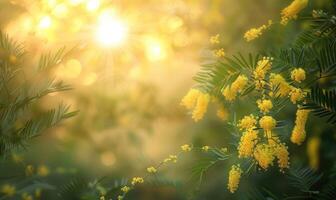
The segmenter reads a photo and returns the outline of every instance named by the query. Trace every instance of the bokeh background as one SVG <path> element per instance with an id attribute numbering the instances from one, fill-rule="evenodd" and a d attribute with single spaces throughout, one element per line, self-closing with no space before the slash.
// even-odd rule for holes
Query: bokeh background
<path id="1" fill-rule="evenodd" d="M 81 111 L 77 116 L 48 131 L 34 140 L 26 150 L 16 152 L 28 163 L 38 166 L 46 166 L 49 172 L 45 179 L 60 185 L 66 180 L 79 175 L 93 178 L 108 176 L 112 181 L 144 174 L 146 167 L 158 163 L 168 155 L 177 152 L 182 144 L 189 143 L 201 146 L 206 145 L 231 148 L 228 143 L 230 135 L 220 119 L 216 117 L 216 108 L 211 108 L 203 121 L 195 123 L 179 104 L 182 97 L 194 83 L 192 78 L 199 69 L 202 62 L 213 58 L 213 49 L 223 46 L 227 56 L 236 53 L 263 52 L 280 48 L 288 44 L 305 24 L 300 22 L 291 23 L 286 27 L 276 25 L 264 34 L 262 39 L 249 43 L 243 40 L 243 34 L 247 29 L 265 24 L 270 18 L 278 22 L 280 10 L 287 5 L 288 1 L 276 0 L 110 0 L 0 0 L 0 29 L 16 40 L 23 43 L 29 52 L 26 56 L 33 63 L 41 52 L 58 49 L 64 46 L 75 49 L 62 64 L 55 66 L 51 75 L 70 83 L 74 89 L 63 93 L 50 95 L 44 99 L 40 109 L 47 108 L 56 102 L 63 102 L 72 105 L 72 109 Z M 178 163 L 162 169 L 158 176 L 162 183 L 155 186 L 146 185 L 132 193 L 130 199 L 185 199 L 193 195 L 200 199 L 215 199 L 234 198 L 226 191 L 226 182 L 229 163 L 223 163 L 210 170 L 201 186 L 192 178 L 190 170 L 193 164 L 201 159 L 202 155 L 192 154 L 178 161 Z M 265 185 L 275 178 L 279 180 L 273 187 L 282 188 L 282 174 L 271 170 L 265 174 L 254 177 L 242 183 L 243 187 L 257 186 L 257 182 Z M 323 139 L 324 132 L 328 132 L 336 139 L 332 127 L 324 126 L 319 128 L 313 127 L 315 137 Z M 298 152 L 297 163 L 309 164 L 305 146 L 294 150 Z M 325 0 L 310 1 L 310 7 L 329 9 L 331 1 Z M 209 45 L 209 37 L 220 33 L 220 45 L 216 46 Z M 46 199 L 53 199 L 46 191 Z M 335 155 L 329 153 L 327 159 Z"/>

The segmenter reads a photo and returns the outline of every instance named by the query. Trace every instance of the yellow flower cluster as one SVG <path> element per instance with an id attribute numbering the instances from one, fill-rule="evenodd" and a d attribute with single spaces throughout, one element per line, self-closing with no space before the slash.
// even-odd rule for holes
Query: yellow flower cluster
<path id="1" fill-rule="evenodd" d="M 48 167 L 44 165 L 42 165 L 38 167 L 37 170 L 37 174 L 40 176 L 45 177 L 43 176 L 48 176 L 50 172 Z"/>
<path id="2" fill-rule="evenodd" d="M 300 109 L 298 109 L 296 113 L 296 116 L 295 125 L 291 135 L 291 142 L 296 144 L 299 145 L 305 140 L 306 136 L 305 126 L 310 110 Z"/>
<path id="3" fill-rule="evenodd" d="M 207 109 L 210 99 L 210 95 L 202 92 L 196 89 L 192 89 L 186 94 L 188 95 L 184 96 L 181 102 L 181 105 L 185 106 L 186 108 L 192 110 L 193 108 L 192 117 L 196 122 L 203 118 L 204 114 L 206 113 Z"/>
<path id="4" fill-rule="evenodd" d="M 254 152 L 254 157 L 258 164 L 262 169 L 267 170 L 269 166 L 270 166 L 273 164 L 274 156 L 274 150 L 272 147 L 272 145 L 266 144 L 258 144 L 255 149 Z"/>
<path id="5" fill-rule="evenodd" d="M 230 192 L 233 193 L 236 191 L 239 185 L 240 180 L 242 172 L 242 171 L 239 165 L 233 165 L 231 168 L 231 169 L 229 173 L 228 186 L 227 186 Z"/>
<path id="6" fill-rule="evenodd" d="M 210 148 L 210 147 L 206 145 L 207 146 L 203 146 L 202 149 L 203 151 L 207 152 Z"/>
<path id="7" fill-rule="evenodd" d="M 169 157 L 163 160 L 165 161 L 162 162 L 166 163 L 172 161 L 170 162 L 176 163 L 177 161 L 177 156 L 175 155 L 169 155 Z"/>
<path id="8" fill-rule="evenodd" d="M 229 114 L 227 110 L 223 107 L 220 107 L 217 111 L 217 113 L 216 113 L 219 118 L 224 121 L 228 120 Z"/>
<path id="9" fill-rule="evenodd" d="M 272 65 L 272 59 L 274 58 L 268 57 L 264 57 L 256 63 L 258 64 L 257 65 L 253 73 L 255 81 L 256 88 L 260 90 L 261 89 L 263 88 L 265 84 L 265 79 L 264 81 L 267 72 L 271 69 Z"/>
<path id="10" fill-rule="evenodd" d="M 284 143 L 282 144 L 278 144 L 275 149 L 275 156 L 277 157 L 278 161 L 278 165 L 280 169 L 281 172 L 284 172 L 284 169 L 289 168 L 289 155 L 288 148 Z"/>
<path id="11" fill-rule="evenodd" d="M 214 55 L 219 58 L 220 58 L 225 56 L 225 52 L 223 48 L 219 48 L 221 49 L 214 50 Z"/>
<path id="12" fill-rule="evenodd" d="M 306 95 L 306 91 L 305 93 L 302 89 L 293 87 L 292 88 L 289 94 L 290 95 L 290 99 L 293 104 L 295 104 L 299 101 L 302 101 Z"/>
<path id="13" fill-rule="evenodd" d="M 134 185 L 144 183 L 144 179 L 141 177 L 134 177 L 132 180 L 131 184 Z"/>
<path id="14" fill-rule="evenodd" d="M 258 141 L 258 132 L 259 131 L 250 129 L 245 132 L 244 131 L 242 138 L 241 136 L 238 148 L 238 152 L 239 158 L 247 158 L 252 156 L 254 148 Z"/>
<path id="15" fill-rule="evenodd" d="M 1 189 L 1 193 L 2 193 L 6 196 L 12 197 L 10 196 L 12 196 L 16 193 L 16 189 L 15 186 L 7 184 L 6 184 L 4 185 L 3 185 Z"/>
<path id="16" fill-rule="evenodd" d="M 305 71 L 301 68 L 297 68 L 291 71 L 291 79 L 299 83 L 300 83 L 305 80 L 306 76 L 306 75 Z"/>
<path id="17" fill-rule="evenodd" d="M 181 146 L 182 151 L 187 152 L 191 151 L 192 149 L 192 147 L 190 145 L 186 144 Z"/>
<path id="18" fill-rule="evenodd" d="M 155 167 L 151 166 L 152 167 L 148 167 L 147 170 L 148 173 L 156 173 L 157 171 L 157 169 Z"/>
<path id="19" fill-rule="evenodd" d="M 263 116 L 259 121 L 259 123 L 260 127 L 264 129 L 265 132 L 269 132 L 273 129 L 274 129 L 276 125 L 276 121 L 273 117 L 269 116 Z"/>
<path id="20" fill-rule="evenodd" d="M 219 37 L 221 36 L 218 34 L 215 35 L 210 37 L 210 43 L 213 44 L 219 44 L 220 42 Z"/>
<path id="21" fill-rule="evenodd" d="M 273 23 L 270 19 L 268 22 L 268 25 L 263 25 L 257 28 L 252 28 L 249 30 L 245 32 L 244 37 L 247 42 L 249 42 L 257 38 L 262 35 L 264 31 L 268 29 L 272 24 Z"/>
<path id="22" fill-rule="evenodd" d="M 131 188 L 127 186 L 123 186 L 121 189 L 121 191 L 125 193 L 129 192 Z"/>
<path id="23" fill-rule="evenodd" d="M 292 3 L 281 11 L 281 23 L 282 25 L 286 25 L 290 19 L 296 19 L 299 12 L 304 9 L 307 5 L 308 4 L 308 0 L 293 0 Z"/>
<path id="24" fill-rule="evenodd" d="M 242 91 L 246 86 L 248 82 L 248 78 L 244 75 L 239 75 L 235 81 L 230 85 L 225 88 L 223 92 L 223 94 L 225 98 L 227 101 L 231 101 L 235 100 L 238 93 Z"/>
<path id="25" fill-rule="evenodd" d="M 283 76 L 279 74 L 275 74 L 273 73 L 271 74 L 270 75 L 270 84 L 273 89 L 277 89 L 275 95 L 278 96 L 283 97 L 287 97 L 291 90 L 291 87 L 289 83 L 287 82 L 286 81 L 284 77 L 283 79 Z"/>
<path id="26" fill-rule="evenodd" d="M 239 121 L 238 126 L 240 129 L 241 130 L 247 130 L 256 128 L 257 121 L 256 117 L 253 114 L 245 116 Z"/>
<path id="27" fill-rule="evenodd" d="M 272 101 L 268 99 L 260 99 L 258 100 L 257 101 L 257 105 L 261 112 L 265 114 L 269 112 L 273 107 Z"/>

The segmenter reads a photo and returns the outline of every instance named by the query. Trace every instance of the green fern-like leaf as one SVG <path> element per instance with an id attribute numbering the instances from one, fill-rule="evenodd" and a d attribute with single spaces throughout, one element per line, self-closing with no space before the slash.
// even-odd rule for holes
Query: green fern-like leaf
<path id="1" fill-rule="evenodd" d="M 303 105 L 303 108 L 312 110 L 313 113 L 317 116 L 323 118 L 327 118 L 327 122 L 330 123 L 335 124 L 336 122 L 336 90 L 331 90 L 327 91 L 317 87 L 313 88 L 312 88 L 310 93 L 308 96 L 308 101 L 307 103 Z"/>
<path id="2" fill-rule="evenodd" d="M 291 169 L 287 177 L 289 181 L 289 184 L 298 189 L 302 192 L 311 192 L 312 187 L 321 179 L 322 175 L 323 174 L 316 174 L 312 169 L 308 168 L 300 168 L 298 169 Z"/>

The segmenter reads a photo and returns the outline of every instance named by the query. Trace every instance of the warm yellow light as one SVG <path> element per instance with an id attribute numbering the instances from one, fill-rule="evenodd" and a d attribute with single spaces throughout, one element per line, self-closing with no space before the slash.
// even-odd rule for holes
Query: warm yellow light
<path id="1" fill-rule="evenodd" d="M 57 76 L 62 77 L 60 78 L 71 79 L 77 78 L 80 74 L 82 70 L 82 66 L 80 62 L 78 60 L 74 59 L 71 59 L 67 61 L 65 65 L 61 64 L 56 72 Z"/>
<path id="2" fill-rule="evenodd" d="M 99 8 L 100 4 L 100 1 L 98 0 L 88 0 L 86 4 L 86 6 L 87 10 L 91 12 L 95 11 Z"/>
<path id="3" fill-rule="evenodd" d="M 122 44 L 125 40 L 127 35 L 127 28 L 125 23 L 108 12 L 106 12 L 101 14 L 99 18 L 98 25 L 96 33 L 96 37 L 99 43 L 100 43 L 105 46 L 118 46 Z"/>
<path id="4" fill-rule="evenodd" d="M 107 152 L 103 152 L 100 156 L 100 159 L 103 165 L 107 166 L 111 166 L 114 165 L 114 164 L 116 160 L 115 155 L 114 156 L 113 152 L 109 151 L 105 151 Z"/>
<path id="5" fill-rule="evenodd" d="M 52 23 L 51 17 L 49 16 L 45 16 L 40 19 L 38 27 L 41 29 L 47 29 L 51 27 Z"/>
<path id="6" fill-rule="evenodd" d="M 146 50 L 146 54 L 147 58 L 151 61 L 158 61 L 164 59 L 167 55 L 166 48 L 162 41 L 161 41 L 158 39 L 153 38 L 149 38 L 145 40 Z"/>
<path id="7" fill-rule="evenodd" d="M 69 0 L 70 4 L 75 5 L 79 5 L 77 4 L 83 3 L 83 0 L 70 0 L 70 2 Z"/>
<path id="8" fill-rule="evenodd" d="M 64 4 L 60 4 L 58 5 L 57 5 L 53 11 L 53 14 L 58 17 L 62 18 L 66 17 L 66 16 L 68 13 L 68 7 Z"/>
<path id="9" fill-rule="evenodd" d="M 82 84 L 88 86 L 92 84 L 97 80 L 97 76 L 96 73 L 90 72 L 92 73 L 87 74 L 83 79 Z"/>

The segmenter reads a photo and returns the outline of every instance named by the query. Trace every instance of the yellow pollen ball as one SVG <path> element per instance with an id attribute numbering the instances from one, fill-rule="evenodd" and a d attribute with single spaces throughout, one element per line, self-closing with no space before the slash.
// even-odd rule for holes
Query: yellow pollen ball
<path id="1" fill-rule="evenodd" d="M 182 151 L 187 152 L 191 151 L 192 149 L 192 147 L 190 145 L 186 144 L 181 146 Z"/>
<path id="2" fill-rule="evenodd" d="M 306 75 L 305 71 L 301 68 L 297 68 L 291 71 L 291 79 L 299 83 L 300 83 L 305 80 L 306 76 Z"/>
<path id="3" fill-rule="evenodd" d="M 290 94 L 290 99 L 293 104 L 295 104 L 299 101 L 302 101 L 306 95 L 306 91 L 305 93 L 302 89 L 292 87 L 292 91 L 291 89 L 289 96 Z"/>
<path id="4" fill-rule="evenodd" d="M 197 99 L 197 101 L 194 109 L 192 113 L 192 117 L 194 120 L 196 122 L 202 119 L 207 110 L 208 105 L 210 100 L 210 94 L 200 93 Z"/>
<path id="5" fill-rule="evenodd" d="M 274 150 L 269 145 L 265 144 L 258 144 L 255 149 L 254 152 L 254 157 L 258 164 L 262 169 L 267 170 L 269 166 L 270 166 L 273 164 L 274 156 Z"/>
<path id="6" fill-rule="evenodd" d="M 287 97 L 291 90 L 291 86 L 286 82 L 285 78 L 281 77 L 283 76 L 279 74 L 273 74 L 273 72 L 270 76 L 270 84 L 273 89 L 276 90 L 274 93 L 275 96 L 286 97 Z"/>
<path id="7" fill-rule="evenodd" d="M 255 116 L 251 114 L 252 115 L 245 116 L 239 121 L 238 126 L 241 129 L 239 130 L 243 130 L 246 129 L 244 130 L 252 129 L 256 127 L 257 121 Z"/>
<path id="8" fill-rule="evenodd" d="M 251 157 L 253 153 L 254 148 L 256 144 L 258 141 L 258 131 L 256 130 L 252 130 L 250 129 L 243 133 L 243 135 L 240 139 L 239 145 L 238 148 L 238 153 L 240 158 L 242 157 L 244 158 Z"/>
<path id="9" fill-rule="evenodd" d="M 234 193 L 238 188 L 242 172 L 242 171 L 239 165 L 233 165 L 231 168 L 230 172 L 229 173 L 228 186 L 227 186 L 229 191 L 232 193 Z"/>
<path id="10" fill-rule="evenodd" d="M 304 140 L 305 140 L 306 136 L 305 126 L 310 110 L 300 109 L 298 109 L 296 113 L 296 116 L 295 125 L 292 132 L 291 137 L 291 142 L 297 144 L 297 145 L 301 145 Z"/>
<path id="11" fill-rule="evenodd" d="M 263 116 L 259 121 L 259 123 L 260 127 L 264 129 L 264 131 L 268 132 L 275 128 L 276 124 L 276 120 L 273 117 L 269 116 Z"/>
<path id="12" fill-rule="evenodd" d="M 155 167 L 151 166 L 152 167 L 148 167 L 147 170 L 148 173 L 156 173 L 157 171 L 157 169 Z"/>
<path id="13" fill-rule="evenodd" d="M 308 0 L 293 0 L 292 3 L 281 11 L 281 23 L 282 25 L 286 25 L 290 19 L 296 19 L 299 12 L 304 9 L 307 5 L 308 4 Z"/>
<path id="14" fill-rule="evenodd" d="M 257 100 L 257 102 L 258 108 L 261 109 L 259 110 L 265 114 L 269 112 L 273 107 L 272 101 L 271 100 L 263 99 L 262 100 L 261 99 Z"/>

